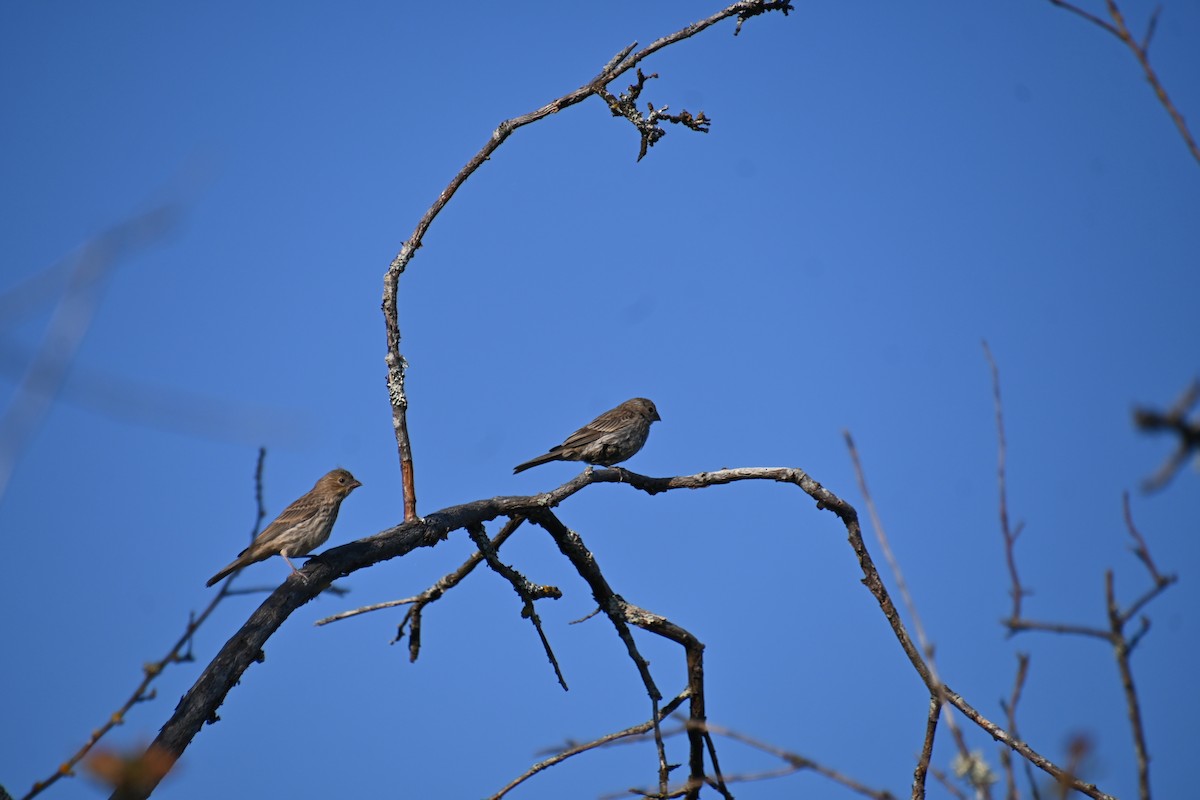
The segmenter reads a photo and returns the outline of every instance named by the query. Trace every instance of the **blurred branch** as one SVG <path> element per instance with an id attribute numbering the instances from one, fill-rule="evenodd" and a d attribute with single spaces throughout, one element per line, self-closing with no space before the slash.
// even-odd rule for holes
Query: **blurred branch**
<path id="1" fill-rule="evenodd" d="M 1029 655 L 1022 653 L 1017 653 L 1017 669 L 1012 692 L 1008 700 L 1000 699 L 1000 705 L 1006 715 L 1008 728 L 1015 736 L 1019 735 L 1016 722 L 1016 710 L 1028 675 Z M 1011 752 L 1001 747 L 1000 758 L 1006 778 L 1006 800 L 1018 800 L 1020 795 L 1016 783 L 1016 778 L 1013 770 Z"/>
<path id="2" fill-rule="evenodd" d="M 958 800 L 967 800 L 967 796 L 950 778 L 944 771 L 932 768 L 929 770 L 934 777 L 947 791 L 950 795 Z"/>
<path id="3" fill-rule="evenodd" d="M 1156 29 L 1161 7 L 1157 7 L 1152 13 L 1145 33 L 1140 42 L 1127 27 L 1123 14 L 1115 0 L 1105 0 L 1111 23 L 1065 0 L 1047 0 L 1053 5 L 1073 13 L 1111 34 L 1126 45 L 1137 60 L 1160 102 L 1171 118 L 1194 159 L 1200 164 L 1200 148 L 1188 128 L 1184 119 L 1171 100 L 1149 61 L 1149 47 Z"/>
<path id="4" fill-rule="evenodd" d="M 107 279 L 131 253 L 162 239 L 176 223 L 179 213 L 174 206 L 162 205 L 112 227 L 85 244 L 79 252 L 65 263 L 70 265 L 63 289 L 39 349 L 14 393 L 7 410 L 0 418 L 0 494 L 2 498 L 18 459 L 37 429 L 62 385 L 71 364 L 89 329 Z M 46 278 L 26 281 L 0 300 L 0 307 L 9 307 L 41 294 L 61 280 L 60 275 L 66 268 L 63 263 L 45 269 Z"/>
<path id="5" fill-rule="evenodd" d="M 1134 424 L 1144 432 L 1170 431 L 1179 436 L 1179 444 L 1176 450 L 1163 464 L 1155 474 L 1143 482 L 1143 491 L 1150 492 L 1163 488 L 1184 465 L 1192 454 L 1200 451 L 1200 421 L 1189 421 L 1188 416 L 1200 399 L 1200 378 L 1187 388 L 1168 411 L 1162 412 L 1146 408 L 1137 408 L 1134 412 Z"/>
<path id="6" fill-rule="evenodd" d="M 434 220 L 450 201 L 465 181 L 518 129 L 582 102 L 592 96 L 607 94 L 607 85 L 638 65 L 641 61 L 665 47 L 688 38 L 728 18 L 737 17 L 736 34 L 747 19 L 776 10 L 786 15 L 793 9 L 789 0 L 742 0 L 706 18 L 659 39 L 634 54 L 636 42 L 624 48 L 588 83 L 532 112 L 501 122 L 478 153 L 456 174 L 419 221 L 413 233 L 390 264 L 384 278 L 382 308 L 385 319 L 387 383 L 400 464 L 406 523 L 417 519 L 413 456 L 407 426 L 408 397 L 405 386 L 407 362 L 402 354 L 398 312 L 399 279 L 417 251 Z M 658 120 L 665 119 L 699 131 L 706 131 L 710 121 L 701 113 L 695 117 L 685 111 L 674 117 L 666 114 L 667 107 L 657 110 L 651 104 L 650 117 L 641 117 L 635 110 L 632 117 L 622 112 L 638 129 L 641 136 L 641 154 L 664 133 L 656 127 Z M 644 77 L 639 80 L 638 92 L 645 81 Z M 656 130 L 657 134 L 646 133 L 650 129 Z"/>
<path id="7" fill-rule="evenodd" d="M 1154 583 L 1158 584 L 1163 581 L 1163 577 L 1158 570 L 1149 552 L 1147 543 L 1135 524 L 1132 516 L 1129 493 L 1125 491 L 1122 496 L 1123 515 L 1128 530 L 1135 543 L 1133 550 L 1134 554 L 1147 568 Z"/>
<path id="8" fill-rule="evenodd" d="M 194 635 L 211 613 L 228 594 L 226 582 L 199 615 L 192 612 L 182 635 L 165 655 L 157 661 L 143 665 L 143 678 L 125 702 L 98 728 L 94 730 L 88 740 L 47 779 L 36 782 L 22 800 L 30 800 L 63 777 L 73 776 L 75 767 L 110 730 L 124 723 L 126 715 L 134 705 L 155 699 L 156 691 L 150 688 L 151 683 L 171 664 L 195 661 L 192 646 Z M 168 773 L 175 758 L 165 759 L 167 751 L 152 744 L 140 759 L 129 759 L 130 765 L 154 765 L 151 789 Z M 265 513 L 262 503 L 262 471 L 266 450 L 260 447 L 257 457 L 255 475 L 255 491 L 257 511 L 251 534 L 251 540 L 257 534 Z M 123 791 L 129 788 L 121 786 L 115 781 L 109 781 Z M 132 766 L 125 773 L 132 771 Z"/>
<path id="9" fill-rule="evenodd" d="M 221 398 L 128 379 L 121 376 L 68 362 L 51 366 L 69 373 L 57 387 L 30 386 L 33 391 L 55 390 L 44 396 L 49 400 L 84 408 L 109 418 L 151 429 L 172 432 L 216 441 L 251 444 L 267 439 L 293 445 L 299 443 L 307 422 L 302 415 L 284 408 L 251 407 L 229 402 Z M 0 340 L 0 375 L 22 375 L 37 356 L 33 351 L 11 342 Z"/>
<path id="10" fill-rule="evenodd" d="M 1083 636 L 1107 641 L 1113 649 L 1126 699 L 1127 711 L 1132 731 L 1142 800 L 1149 800 L 1148 757 L 1140 708 L 1131 670 L 1130 655 L 1149 628 L 1149 621 L 1143 617 L 1140 628 L 1130 637 L 1126 632 L 1125 627 L 1141 609 L 1176 581 L 1176 576 L 1160 574 L 1151 556 L 1145 539 L 1134 525 L 1127 492 L 1123 494 L 1123 509 L 1126 526 L 1135 543 L 1133 551 L 1150 573 L 1152 587 L 1122 611 L 1115 597 L 1113 570 L 1106 570 L 1105 591 L 1108 626 L 1104 628 L 1076 624 L 1038 621 L 1022 618 L 1019 598 L 1022 592 L 1012 553 L 1015 535 L 1008 534 L 1004 487 L 1004 460 L 1005 444 L 998 369 L 985 340 L 984 347 L 992 371 L 1000 453 L 1001 523 L 1013 586 L 1014 605 L 1011 617 L 1002 621 L 1011 635 L 1023 631 L 1038 631 Z M 1068 789 L 1079 789 L 1074 775 L 1083 756 L 1091 748 L 1081 738 L 1072 752 L 1072 761 L 1062 773 L 1054 776 L 1061 794 L 1065 796 Z M 1180 418 L 1195 401 L 1199 384 L 1193 386 L 1176 405 L 1174 410 Z M 1027 659 L 1023 659 L 1019 665 L 1018 680 L 1009 714 L 1010 724 L 1014 721 L 1013 710 L 1023 681 Z M 1009 774 L 1009 795 L 1016 793 L 1010 769 Z"/>

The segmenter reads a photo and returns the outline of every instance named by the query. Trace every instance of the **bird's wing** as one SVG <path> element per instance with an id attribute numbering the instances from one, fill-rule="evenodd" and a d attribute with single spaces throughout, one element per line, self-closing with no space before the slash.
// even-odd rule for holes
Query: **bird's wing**
<path id="1" fill-rule="evenodd" d="M 582 447 L 593 443 L 615 430 L 619 429 L 621 426 L 606 420 L 602 425 L 598 425 L 594 422 L 587 425 L 571 434 L 560 446 L 553 448 L 551 452 Z"/>
<path id="2" fill-rule="evenodd" d="M 625 428 L 632 420 L 632 414 L 624 409 L 615 409 L 601 415 L 568 437 L 562 446 L 565 448 L 581 446 L 594 442 L 605 435 Z"/>
<path id="3" fill-rule="evenodd" d="M 255 550 L 269 547 L 282 536 L 292 530 L 295 526 L 311 517 L 320 501 L 310 492 L 292 503 L 256 537 L 249 550 Z"/>

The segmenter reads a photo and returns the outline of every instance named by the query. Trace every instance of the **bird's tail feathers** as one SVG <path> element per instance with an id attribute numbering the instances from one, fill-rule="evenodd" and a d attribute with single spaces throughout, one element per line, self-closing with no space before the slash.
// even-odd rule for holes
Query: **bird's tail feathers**
<path id="1" fill-rule="evenodd" d="M 556 449 L 542 455 L 534 458 L 519 465 L 514 468 L 514 474 L 516 474 L 536 466 L 557 460 L 561 460 L 561 453 Z"/>
<path id="2" fill-rule="evenodd" d="M 235 571 L 250 563 L 245 561 L 240 557 L 229 564 L 207 581 L 206 586 L 211 587 Z"/>

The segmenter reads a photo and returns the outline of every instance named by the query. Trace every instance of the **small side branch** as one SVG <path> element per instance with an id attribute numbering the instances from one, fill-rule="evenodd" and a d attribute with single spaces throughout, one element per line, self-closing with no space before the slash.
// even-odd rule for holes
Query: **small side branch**
<path id="1" fill-rule="evenodd" d="M 548 659 L 552 666 L 559 684 L 567 692 L 568 687 L 556 657 L 545 633 L 534 604 L 537 599 L 547 598 L 560 599 L 563 593 L 557 587 L 534 584 L 513 568 L 500 561 L 495 547 L 488 538 L 482 523 L 476 523 L 467 527 L 468 533 L 482 555 L 492 569 L 507 580 L 521 599 L 523 604 L 521 615 L 531 620 L 538 634 Z"/>
<path id="2" fill-rule="evenodd" d="M 1000 704 L 1006 715 L 1008 730 L 1015 736 L 1019 736 L 1016 720 L 1016 711 L 1028 673 L 1029 655 L 1022 653 L 1017 653 L 1018 664 L 1012 692 L 1008 700 L 1001 699 Z M 1020 795 L 1017 786 L 1012 764 L 1012 752 L 1006 748 L 1001 748 L 1000 759 L 1006 778 L 1006 800 L 1019 800 Z"/>
<path id="3" fill-rule="evenodd" d="M 912 795 L 913 800 L 923 800 L 925 793 L 926 779 L 932 757 L 935 736 L 943 702 L 939 695 L 931 695 L 929 709 L 926 722 L 925 734 L 918 762 L 914 772 Z"/>
<path id="4" fill-rule="evenodd" d="M 647 81 L 658 77 L 657 73 L 646 76 L 639 67 L 637 73 L 637 83 L 629 86 L 627 92 L 615 96 L 602 87 L 597 88 L 598 95 L 608 104 L 613 116 L 626 118 L 639 132 L 641 139 L 637 161 L 642 160 L 652 146 L 667 134 L 658 124 L 663 120 L 684 126 L 697 132 L 708 133 L 711 121 L 701 112 L 695 116 L 686 110 L 677 115 L 668 114 L 668 105 L 657 110 L 652 103 L 647 104 L 647 111 L 644 115 L 637 107 L 637 101 Z"/>
<path id="5" fill-rule="evenodd" d="M 456 570 L 442 577 L 426 590 L 416 596 L 373 604 L 350 610 L 317 620 L 315 625 L 320 626 L 344 619 L 379 610 L 405 605 L 410 605 L 399 625 L 393 644 L 404 638 L 406 626 L 410 632 L 410 662 L 415 662 L 419 655 L 421 640 L 420 635 L 423 609 L 428 605 L 440 599 L 447 591 L 460 583 L 484 560 L 483 554 L 477 550 Z M 518 516 L 509 520 L 495 537 L 490 540 L 493 549 L 498 549 L 517 529 L 525 519 Z"/>
<path id="6" fill-rule="evenodd" d="M 1124 633 L 1125 617 L 1122 613 L 1115 595 L 1113 571 L 1109 570 L 1105 576 L 1105 595 L 1114 653 L 1127 706 L 1127 712 L 1133 737 L 1134 749 L 1138 776 L 1139 794 L 1141 800 L 1150 800 L 1149 769 L 1149 761 L 1139 700 L 1134 682 L 1130 660 L 1133 643 L 1126 640 Z"/>
<path id="7" fill-rule="evenodd" d="M 661 708 L 656 716 L 650 720 L 617 732 L 611 733 L 584 744 L 571 746 L 554 755 L 535 764 L 496 793 L 490 796 L 487 800 L 499 800 L 515 788 L 535 775 L 576 755 L 605 746 L 626 738 L 644 735 L 660 724 L 684 702 L 688 695 L 686 690 Z"/>

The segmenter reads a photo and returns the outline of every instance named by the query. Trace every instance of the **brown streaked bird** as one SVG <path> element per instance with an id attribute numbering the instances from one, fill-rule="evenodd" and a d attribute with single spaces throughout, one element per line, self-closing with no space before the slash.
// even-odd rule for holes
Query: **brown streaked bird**
<path id="1" fill-rule="evenodd" d="M 236 559 L 207 581 L 209 588 L 231 573 L 250 564 L 262 561 L 274 555 L 282 555 L 294 573 L 299 573 L 289 556 L 305 556 L 328 540 L 342 501 L 356 488 L 362 485 L 348 470 L 337 468 L 320 478 L 310 491 L 292 503 L 256 537 L 249 547 L 242 551 Z"/>
<path id="2" fill-rule="evenodd" d="M 553 461 L 579 461 L 594 465 L 609 466 L 625 461 L 637 453 L 646 442 L 651 424 L 662 419 L 653 402 L 645 398 L 633 398 L 606 412 L 572 434 L 561 444 L 542 455 L 514 467 L 514 475 L 535 466 Z"/>

